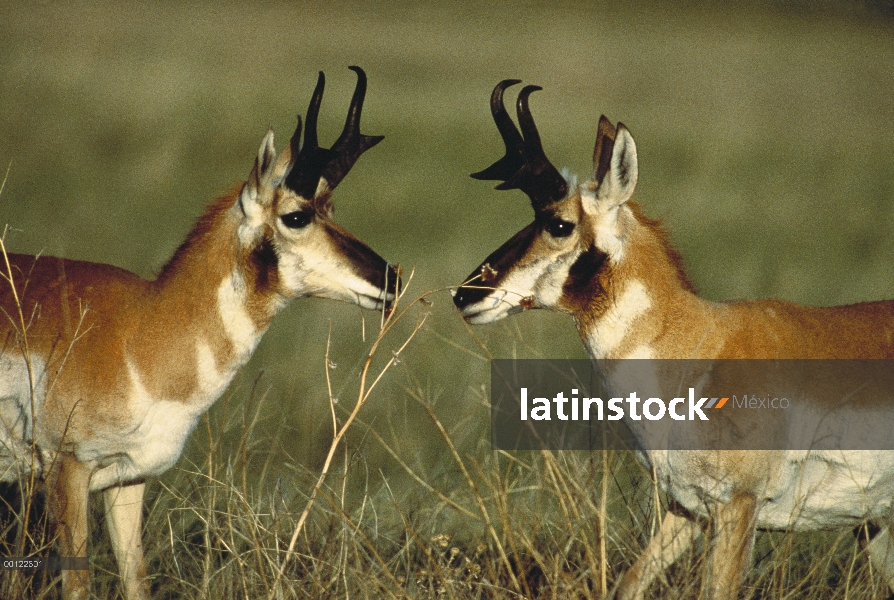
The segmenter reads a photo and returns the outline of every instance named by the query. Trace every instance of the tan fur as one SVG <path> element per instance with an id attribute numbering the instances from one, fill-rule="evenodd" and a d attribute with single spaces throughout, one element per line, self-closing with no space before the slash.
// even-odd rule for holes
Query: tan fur
<path id="1" fill-rule="evenodd" d="M 0 289 L 0 367 L 0 478 L 8 481 L 29 472 L 31 465 L 47 480 L 48 503 L 59 532 L 60 556 L 87 556 L 87 493 L 103 489 L 112 541 L 128 600 L 149 597 L 140 539 L 141 507 L 145 478 L 162 473 L 176 461 L 192 428 L 246 361 L 276 313 L 292 298 L 312 295 L 351 301 L 373 309 L 392 301 L 396 276 L 384 260 L 333 222 L 328 189 L 323 200 L 301 198 L 279 182 L 292 164 L 288 150 L 277 162 L 271 132 L 265 138 L 249 181 L 214 202 L 155 280 L 148 281 L 117 267 L 51 257 L 9 254 L 13 284 L 21 302 L 17 307 L 10 284 Z M 63 573 L 63 596 L 68 600 L 89 595 L 88 572 Z M 288 226 L 282 216 L 310 206 L 314 217 L 303 226 Z M 18 317 L 20 307 L 27 325 L 22 333 Z M 33 394 L 28 383 L 28 364 L 33 374 Z M 32 462 L 31 443 L 38 453 Z"/>
<path id="2" fill-rule="evenodd" d="M 591 356 L 597 359 L 649 358 L 664 359 L 894 359 L 894 300 L 824 308 L 802 306 L 774 299 L 717 303 L 698 298 L 658 222 L 645 217 L 636 204 L 629 202 L 637 180 L 636 147 L 624 125 L 611 126 L 604 117 L 600 122 L 594 154 L 594 179 L 571 190 L 567 198 L 546 208 L 575 226 L 571 235 L 553 236 L 543 208 L 529 229 L 534 237 L 524 248 L 508 243 L 488 258 L 502 265 L 502 272 L 492 278 L 493 293 L 466 285 L 454 299 L 468 321 L 485 324 L 530 307 L 570 313 Z M 735 598 L 749 564 L 756 527 L 805 528 L 855 526 L 863 519 L 878 521 L 885 528 L 869 547 L 872 559 L 894 591 L 894 545 L 889 538 L 890 511 L 894 503 L 894 452 L 840 452 L 826 455 L 779 451 L 645 451 L 644 457 L 684 510 L 666 515 L 663 527 L 621 581 L 617 596 L 625 600 L 642 599 L 653 580 L 679 557 L 706 522 L 712 523 L 704 597 L 719 600 Z M 800 495 L 798 474 L 829 482 L 823 493 Z M 886 400 L 879 398 L 857 406 L 888 411 Z M 871 488 L 872 503 L 861 495 Z M 526 304 L 516 298 L 530 296 Z"/>
<path id="3" fill-rule="evenodd" d="M 633 347 L 646 344 L 653 349 L 653 358 L 793 358 L 894 358 L 894 302 L 876 302 L 825 308 L 801 306 L 778 300 L 741 301 L 715 304 L 696 297 L 678 271 L 676 257 L 664 249 L 663 235 L 655 222 L 638 218 L 630 229 L 625 262 L 612 270 L 612 281 L 606 285 L 623 288 L 629 280 L 647 281 L 654 308 L 638 320 L 636 326 L 628 332 L 627 341 L 612 358 L 625 357 Z M 689 463 L 694 480 L 707 475 L 739 491 L 733 504 L 717 504 L 710 515 L 713 533 L 707 568 L 706 593 L 707 598 L 735 598 L 749 563 L 755 527 L 760 523 L 756 501 L 773 484 L 785 457 L 781 451 L 724 451 L 703 453 Z M 618 590 L 618 599 L 642 599 L 650 583 L 682 553 L 688 540 L 700 529 L 696 522 L 668 513 L 672 528 L 661 530 L 622 580 Z M 584 339 L 597 318 L 590 314 L 577 314 L 576 319 Z M 677 477 L 686 477 L 685 472 L 677 472 Z"/>

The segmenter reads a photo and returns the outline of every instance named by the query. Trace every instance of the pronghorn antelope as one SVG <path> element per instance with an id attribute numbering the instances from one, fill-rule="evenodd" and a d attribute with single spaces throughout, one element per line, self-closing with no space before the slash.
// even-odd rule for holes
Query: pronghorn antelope
<path id="1" fill-rule="evenodd" d="M 398 273 L 381 257 L 334 222 L 331 193 L 362 154 L 384 138 L 362 135 L 359 124 L 366 90 L 366 74 L 352 66 L 358 77 L 343 133 L 329 150 L 318 145 L 316 128 L 325 80 L 321 71 L 307 111 L 303 145 L 301 118 L 287 148 L 277 158 L 272 129 L 263 139 L 248 181 L 213 203 L 155 280 L 147 281 L 114 266 L 40 256 L 8 255 L 12 285 L 5 284 L 0 296 L 5 342 L 0 359 L 0 468 L 5 481 L 36 471 L 44 478 L 61 556 L 86 556 L 88 493 L 102 490 L 112 543 L 127 599 L 146 598 L 149 594 L 140 536 L 144 479 L 164 472 L 175 463 L 191 430 L 250 356 L 273 318 L 292 298 L 312 296 L 343 300 L 371 309 L 387 309 L 399 288 Z M 70 599 L 89 596 L 87 571 L 63 571 L 63 597 Z"/>
<path id="2" fill-rule="evenodd" d="M 653 358 L 657 359 L 808 358 L 894 358 L 894 301 L 825 308 L 801 306 L 777 300 L 712 303 L 697 297 L 661 227 L 630 201 L 637 181 L 637 155 L 633 139 L 623 123 L 613 127 L 604 116 L 599 120 L 592 179 L 579 185 L 563 177 L 547 159 L 529 109 L 529 95 L 540 87 L 524 86 L 516 101 L 520 133 L 503 107 L 504 88 L 520 82 L 508 79 L 495 86 L 490 107 L 506 147 L 506 156 L 473 178 L 503 181 L 496 189 L 520 189 L 531 198 L 535 220 L 490 255 L 457 290 L 453 300 L 468 323 L 488 323 L 526 309 L 543 308 L 571 314 L 593 359 Z M 716 451 L 646 452 L 639 455 L 676 503 L 640 558 L 621 580 L 616 593 L 620 599 L 641 599 L 654 579 L 676 560 L 709 522 L 710 532 L 705 588 L 707 598 L 735 599 L 750 562 L 756 528 L 808 530 L 872 524 L 882 530 L 866 545 L 872 562 L 894 591 L 894 544 L 890 531 L 894 509 L 894 452 L 812 452 Z"/>

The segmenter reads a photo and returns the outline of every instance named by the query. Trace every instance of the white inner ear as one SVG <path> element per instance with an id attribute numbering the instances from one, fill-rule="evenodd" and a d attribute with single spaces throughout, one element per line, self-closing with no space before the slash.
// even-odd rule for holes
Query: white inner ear
<path id="1" fill-rule="evenodd" d="M 271 175 L 271 183 L 272 187 L 276 187 L 281 184 L 290 171 L 294 163 L 294 162 L 289 145 L 277 158 L 275 166 Z"/>
<path id="2" fill-rule="evenodd" d="M 581 198 L 583 211 L 594 219 L 595 225 L 594 229 L 596 246 L 613 260 L 618 261 L 623 253 L 623 233 L 620 223 L 621 211 L 630 210 L 623 206 L 632 196 L 636 185 L 638 174 L 636 148 L 632 137 L 626 128 L 619 124 L 609 169 L 600 184 L 593 181 L 581 186 Z"/>
<path id="3" fill-rule="evenodd" d="M 260 166 L 260 174 L 262 179 L 271 173 L 276 156 L 274 141 L 274 130 L 270 128 L 262 141 L 258 156 L 258 163 Z"/>
<path id="4" fill-rule="evenodd" d="M 263 223 L 265 215 L 265 206 L 272 202 L 274 186 L 272 180 L 276 176 L 278 163 L 274 145 L 274 134 L 271 127 L 263 138 L 256 161 L 246 183 L 240 192 L 238 202 L 232 209 L 242 221 L 239 226 L 238 233 L 240 241 L 244 244 L 250 243 L 255 238 L 256 232 Z"/>
<path id="5" fill-rule="evenodd" d="M 598 189 L 598 199 L 619 206 L 628 201 L 634 192 L 638 176 L 638 169 L 635 142 L 627 129 L 620 124 L 616 137 L 609 169 Z"/>

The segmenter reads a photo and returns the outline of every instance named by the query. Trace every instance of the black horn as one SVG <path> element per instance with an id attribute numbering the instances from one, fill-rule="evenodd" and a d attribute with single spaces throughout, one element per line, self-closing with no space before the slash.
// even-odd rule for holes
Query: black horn
<path id="1" fill-rule="evenodd" d="M 508 114 L 503 103 L 503 95 L 506 88 L 518 84 L 522 80 L 512 79 L 506 79 L 497 84 L 492 93 L 490 103 L 492 115 L 503 140 L 506 150 L 505 156 L 486 169 L 472 174 L 470 177 L 481 180 L 506 180 L 512 177 L 524 164 L 524 151 L 525 143 L 521 135 Z"/>
<path id="2" fill-rule="evenodd" d="M 530 113 L 529 104 L 530 93 L 543 89 L 538 86 L 530 85 L 523 88 L 519 94 L 517 101 L 517 111 L 521 132 L 515 127 L 505 109 L 502 96 L 505 89 L 520 82 L 519 80 L 504 80 L 497 84 L 491 96 L 491 112 L 506 147 L 506 155 L 485 170 L 472 174 L 473 179 L 503 180 L 496 188 L 501 190 L 520 189 L 529 196 L 536 212 L 564 198 L 568 190 L 567 182 L 545 155 L 537 128 Z"/>
<path id="3" fill-rule="evenodd" d="M 356 162 L 361 154 L 382 140 L 384 136 L 365 136 L 360 133 L 359 124 L 367 83 L 365 72 L 360 67 L 350 66 L 358 74 L 358 80 L 351 102 L 343 132 L 330 149 L 319 147 L 317 132 L 317 120 L 325 83 L 325 75 L 321 72 L 307 111 L 303 144 L 296 153 L 302 127 L 300 115 L 296 130 L 290 143 L 293 155 L 297 157 L 293 166 L 285 181 L 286 186 L 304 198 L 313 199 L 323 178 L 329 190 L 334 189 Z"/>
<path id="4" fill-rule="evenodd" d="M 343 131 L 332 147 L 336 155 L 325 168 L 322 174 L 331 189 L 336 187 L 363 153 L 383 140 L 385 136 L 367 136 L 360 133 L 360 121 L 367 85 L 366 73 L 358 66 L 348 67 L 357 73 L 358 78 Z"/>
<path id="5" fill-rule="evenodd" d="M 301 133 L 301 119 L 299 115 L 297 128 L 290 143 L 293 153 L 296 158 L 294 164 L 285 181 L 286 186 L 299 195 L 308 199 L 312 199 L 317 189 L 322 171 L 335 155 L 331 150 L 319 147 L 317 133 L 317 119 L 325 85 L 325 76 L 321 70 L 307 111 L 304 134 L 304 141 L 296 155 L 294 151 Z"/>

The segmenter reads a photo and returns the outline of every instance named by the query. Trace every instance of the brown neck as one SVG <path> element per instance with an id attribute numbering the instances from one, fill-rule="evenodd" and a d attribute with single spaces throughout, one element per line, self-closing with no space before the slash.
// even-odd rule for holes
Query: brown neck
<path id="1" fill-rule="evenodd" d="M 601 294 L 584 310 L 574 314 L 580 334 L 592 357 L 597 358 L 683 358 L 698 354 L 699 339 L 710 327 L 712 312 L 708 303 L 697 297 L 682 267 L 679 255 L 669 244 L 658 223 L 641 215 L 633 205 L 634 220 L 628 232 L 620 260 L 607 259 L 608 263 L 599 273 Z"/>
<path id="2" fill-rule="evenodd" d="M 153 284 L 150 296 L 127 352 L 142 383 L 154 397 L 202 401 L 212 392 L 225 385 L 241 365 L 245 364 L 280 304 L 273 296 L 260 297 L 256 291 L 259 280 L 267 276 L 242 253 L 237 238 L 237 215 L 232 213 L 236 194 L 230 194 L 212 204 Z"/>

